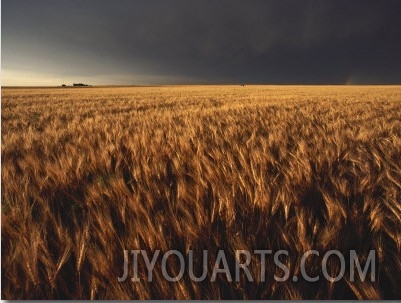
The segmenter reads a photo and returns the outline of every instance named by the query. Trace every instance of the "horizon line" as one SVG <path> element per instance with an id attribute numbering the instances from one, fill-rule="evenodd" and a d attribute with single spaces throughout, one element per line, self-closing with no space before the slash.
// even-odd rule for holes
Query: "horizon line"
<path id="1" fill-rule="evenodd" d="M 152 87 L 175 86 L 400 86 L 401 82 L 399 83 L 358 83 L 354 84 L 344 83 L 182 83 L 160 84 L 97 84 L 93 85 L 89 84 L 84 86 L 62 85 L 1 85 L 1 88 L 58 88 L 62 89 L 73 88 L 87 88 L 110 87 Z"/>

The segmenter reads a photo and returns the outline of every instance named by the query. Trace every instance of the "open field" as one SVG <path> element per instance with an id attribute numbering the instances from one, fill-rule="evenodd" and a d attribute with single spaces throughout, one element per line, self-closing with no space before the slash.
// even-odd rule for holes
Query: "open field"
<path id="1" fill-rule="evenodd" d="M 294 299 L 299 298 L 327 299 L 336 298 L 348 299 L 401 298 L 400 278 L 401 274 L 401 86 L 175 86 L 167 87 L 48 89 L 2 89 L 1 186 L 2 220 L 2 299 L 39 298 L 163 299 L 250 298 Z M 290 255 L 282 261 L 288 267 L 290 276 L 298 275 L 302 254 L 309 250 L 318 250 L 321 256 L 308 258 L 307 269 L 309 276 L 321 275 L 320 263 L 325 252 L 336 249 L 349 259 L 350 250 L 355 250 L 363 266 L 371 249 L 375 251 L 376 280 L 351 282 L 348 262 L 343 278 L 336 282 L 321 279 L 314 283 L 303 280 L 280 282 L 273 279 L 274 274 L 282 276 L 282 270 L 268 261 L 265 267 L 266 281 L 260 279 L 261 265 L 253 259 L 249 267 L 254 280 L 250 283 L 243 274 L 239 282 L 228 282 L 225 274 L 219 274 L 215 282 L 209 281 L 218 249 L 225 250 L 230 269 L 235 267 L 235 250 L 288 250 Z M 210 255 L 208 278 L 200 282 L 193 282 L 186 273 L 178 282 L 168 282 L 162 276 L 160 259 L 156 262 L 152 283 L 146 280 L 118 282 L 124 263 L 124 249 L 154 251 L 178 250 L 186 257 L 191 249 L 198 263 L 205 249 Z M 326 265 L 333 277 L 340 271 L 339 259 L 331 258 Z M 177 274 L 178 260 L 170 257 L 168 265 L 173 276 Z M 139 261 L 139 278 L 147 273 L 145 265 Z"/>

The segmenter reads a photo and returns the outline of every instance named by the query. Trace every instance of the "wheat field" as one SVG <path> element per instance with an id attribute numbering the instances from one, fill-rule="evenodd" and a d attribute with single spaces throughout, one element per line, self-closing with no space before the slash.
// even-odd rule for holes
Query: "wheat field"
<path id="1" fill-rule="evenodd" d="M 158 87 L 20 88 L 2 88 L 1 113 L 1 189 L 2 299 L 8 299 L 358 299 L 400 299 L 401 253 L 401 86 L 163 86 Z M 353 248 L 361 261 L 366 261 L 369 251 L 374 249 L 376 256 L 376 281 L 350 281 L 347 263 L 344 279 L 334 282 L 323 279 L 312 283 L 303 280 L 280 282 L 274 280 L 273 275 L 278 269 L 269 261 L 266 266 L 266 281 L 259 280 L 260 265 L 255 261 L 249 268 L 256 278 L 250 283 L 243 275 L 239 282 L 230 282 L 222 274 L 214 281 L 193 282 L 186 274 L 178 282 L 168 282 L 161 275 L 160 262 L 156 263 L 152 283 L 146 280 L 118 282 L 123 266 L 124 252 L 128 250 L 179 250 L 185 257 L 191 249 L 198 259 L 204 249 L 213 257 L 222 248 L 226 253 L 229 267 L 235 262 L 234 250 L 288 250 L 291 255 L 284 261 L 292 275 L 298 273 L 302 253 L 314 249 L 324 252 L 335 249 L 347 256 Z M 311 276 L 319 274 L 321 258 L 311 258 L 307 268 Z M 329 272 L 338 273 L 339 265 L 334 258 L 327 264 Z M 177 267 L 176 259 L 170 259 L 169 268 L 174 273 Z M 139 263 L 139 275 L 146 273 L 146 267 Z"/>

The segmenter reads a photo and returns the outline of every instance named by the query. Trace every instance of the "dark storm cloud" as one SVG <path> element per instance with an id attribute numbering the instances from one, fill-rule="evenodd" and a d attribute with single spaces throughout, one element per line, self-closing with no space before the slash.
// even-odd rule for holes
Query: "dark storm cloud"
<path id="1" fill-rule="evenodd" d="M 286 0 L 278 1 L 196 1 L 132 0 L 98 1 L 92 0 L 48 1 L 8 0 L 2 2 L 2 66 L 31 65 L 36 68 L 42 68 L 55 73 L 96 75 L 101 74 L 139 74 L 161 76 L 167 79 L 186 79 L 190 82 L 307 83 L 344 83 L 348 81 L 367 83 L 399 83 L 401 79 L 401 41 L 400 1 L 333 0 L 309 1 Z"/>

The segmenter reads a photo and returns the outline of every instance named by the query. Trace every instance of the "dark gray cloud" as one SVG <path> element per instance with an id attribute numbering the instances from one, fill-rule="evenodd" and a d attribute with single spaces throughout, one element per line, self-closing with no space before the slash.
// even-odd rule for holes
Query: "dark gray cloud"
<path id="1" fill-rule="evenodd" d="M 8 69 L 25 69 L 57 75 L 74 77 L 80 75 L 88 78 L 102 76 L 103 81 L 115 77 L 126 83 L 140 82 L 141 76 L 151 82 L 188 82 L 211 83 L 215 82 L 286 83 L 399 83 L 401 79 L 401 17 L 401 2 L 396 0 L 353 0 L 307 0 L 255 1 L 211 0 L 199 1 L 177 0 L 116 0 L 112 1 L 96 0 L 7 0 L 2 2 L 2 67 Z"/>

